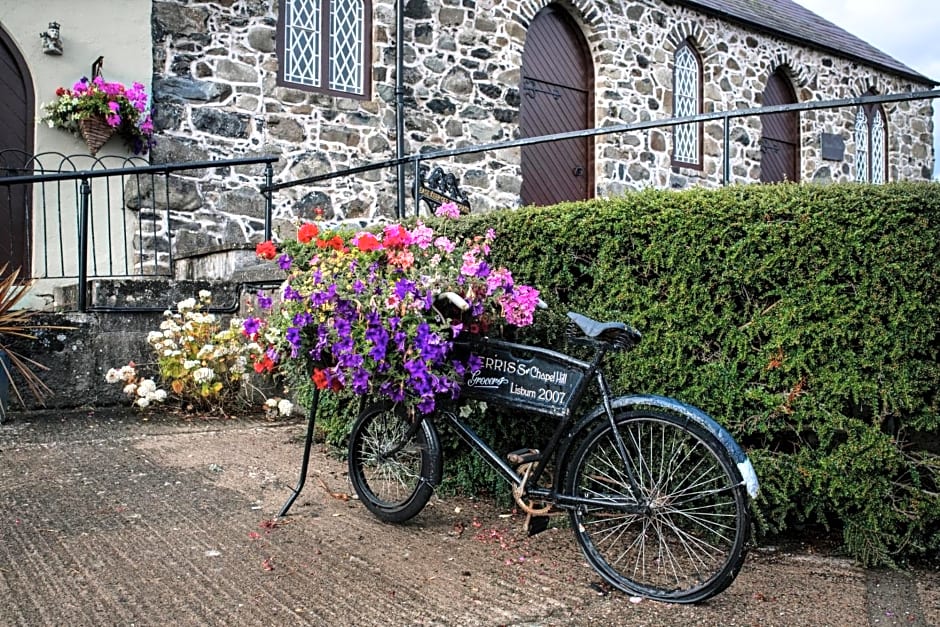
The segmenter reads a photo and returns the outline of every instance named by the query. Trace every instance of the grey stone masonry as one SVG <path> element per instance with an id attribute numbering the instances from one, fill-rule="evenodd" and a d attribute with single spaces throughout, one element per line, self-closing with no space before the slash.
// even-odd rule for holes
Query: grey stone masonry
<path id="1" fill-rule="evenodd" d="M 160 140 L 154 152 L 155 160 L 279 155 L 275 181 L 289 181 L 395 157 L 395 1 L 372 1 L 371 100 L 332 97 L 277 85 L 277 0 L 155 0 L 154 5 L 154 96 Z M 781 67 L 791 81 L 800 102 L 857 97 L 872 89 L 883 94 L 928 89 L 924 84 L 692 10 L 679 3 L 656 1 L 575 0 L 564 3 L 586 36 L 594 66 L 594 116 L 597 127 L 667 119 L 672 115 L 673 53 L 680 42 L 690 40 L 701 56 L 704 112 L 757 107 L 769 76 Z M 406 0 L 404 22 L 405 147 L 408 154 L 518 138 L 520 67 L 528 24 L 547 3 L 543 0 Z M 722 125 L 717 122 L 703 125 L 704 161 L 702 169 L 674 168 L 671 162 L 672 137 L 670 127 L 598 137 L 594 144 L 595 195 L 607 196 L 646 186 L 679 188 L 722 184 Z M 296 219 L 311 219 L 319 207 L 327 220 L 367 221 L 393 217 L 396 205 L 395 173 L 393 169 L 339 179 L 317 187 L 296 187 L 276 195 L 274 226 L 288 236 Z M 800 113 L 800 176 L 803 181 L 852 181 L 855 173 L 854 106 L 838 110 Z M 929 178 L 933 165 L 931 101 L 886 104 L 888 180 Z M 475 211 L 519 206 L 520 150 L 514 149 L 466 156 L 440 164 L 458 175 Z M 257 241 L 261 224 L 249 177 L 238 171 L 223 171 L 193 182 L 213 208 L 205 216 L 239 230 L 251 241 Z M 731 183 L 752 183 L 759 180 L 761 120 L 753 117 L 734 120 L 730 129 Z M 838 135 L 845 143 L 844 157 L 838 162 L 821 158 L 821 135 Z M 222 194 L 213 189 L 244 189 Z"/>

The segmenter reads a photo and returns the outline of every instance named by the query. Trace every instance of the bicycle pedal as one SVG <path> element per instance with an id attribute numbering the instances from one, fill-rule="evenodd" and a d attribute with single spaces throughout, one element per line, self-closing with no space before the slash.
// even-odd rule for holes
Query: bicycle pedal
<path id="1" fill-rule="evenodd" d="M 508 461 L 513 464 L 517 464 L 528 463 L 541 460 L 540 452 L 536 449 L 525 448 L 509 453 L 507 456 Z"/>

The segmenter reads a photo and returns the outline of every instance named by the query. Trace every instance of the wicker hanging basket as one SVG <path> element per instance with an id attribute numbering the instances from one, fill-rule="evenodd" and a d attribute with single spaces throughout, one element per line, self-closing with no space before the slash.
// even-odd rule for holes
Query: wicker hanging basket
<path id="1" fill-rule="evenodd" d="M 108 125 L 103 116 L 93 116 L 79 120 L 79 128 L 82 136 L 93 157 L 97 152 L 112 136 L 116 129 Z"/>

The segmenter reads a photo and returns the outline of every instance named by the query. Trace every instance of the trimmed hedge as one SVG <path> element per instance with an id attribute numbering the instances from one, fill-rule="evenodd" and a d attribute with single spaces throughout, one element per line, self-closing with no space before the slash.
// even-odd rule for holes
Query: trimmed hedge
<path id="1" fill-rule="evenodd" d="M 499 235 L 493 258 L 513 269 L 516 279 L 539 286 L 551 308 L 532 332 L 540 341 L 558 344 L 565 311 L 575 310 L 597 318 L 624 320 L 641 330 L 645 338 L 636 349 L 610 363 L 614 389 L 670 395 L 700 407 L 727 427 L 750 454 L 763 486 L 755 507 L 761 532 L 774 534 L 814 522 L 839 531 L 850 554 L 866 565 L 890 564 L 940 549 L 940 488 L 938 322 L 940 318 L 940 184 L 871 185 L 774 185 L 676 192 L 649 190 L 614 199 L 485 214 L 434 227 L 472 234 L 493 227 Z M 511 443 L 517 427 L 511 419 L 497 417 L 494 426 Z M 479 477 L 489 487 L 493 478 Z"/>
<path id="2" fill-rule="evenodd" d="M 613 199 L 481 214 L 452 222 L 430 221 L 436 229 L 455 234 L 477 234 L 490 227 L 498 232 L 492 259 L 511 268 L 517 280 L 538 286 L 551 309 L 540 313 L 526 339 L 561 348 L 566 311 L 575 310 L 600 319 L 623 320 L 640 329 L 645 338 L 633 352 L 612 357 L 608 367 L 614 390 L 663 394 L 699 406 L 727 427 L 749 453 L 761 481 L 761 493 L 754 505 L 760 534 L 795 531 L 806 524 L 819 524 L 842 534 L 847 551 L 865 565 L 889 565 L 940 550 L 940 371 L 938 325 L 940 314 L 940 185 L 933 182 L 882 185 L 782 185 L 682 191 L 648 190 Z M 446 449 L 445 488 L 508 494 L 496 476 L 464 448 Z M 503 451 L 541 443 L 534 432 L 551 426 L 492 412 L 473 423 Z M 326 394 L 320 414 L 329 442 L 342 442 L 358 403 Z"/>

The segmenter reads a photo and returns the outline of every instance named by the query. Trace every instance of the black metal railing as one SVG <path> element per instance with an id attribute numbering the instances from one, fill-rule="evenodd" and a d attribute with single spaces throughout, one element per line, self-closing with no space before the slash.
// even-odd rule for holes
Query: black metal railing
<path id="1" fill-rule="evenodd" d="M 398 168 L 399 177 L 404 176 L 401 166 L 410 164 L 412 173 L 419 172 L 422 163 L 557 141 L 645 131 L 672 127 L 685 124 L 719 121 L 723 124 L 721 185 L 729 185 L 731 173 L 731 157 L 730 140 L 733 121 L 742 118 L 769 115 L 774 113 L 825 110 L 868 105 L 940 98 L 940 89 L 883 95 L 868 95 L 851 98 L 749 108 L 654 120 L 517 139 L 459 148 L 425 152 L 361 165 L 332 172 L 274 184 L 262 190 L 275 192 L 297 186 L 312 185 L 335 179 L 378 170 Z M 412 186 L 414 215 L 418 215 L 420 204 L 417 186 Z M 405 208 L 399 203 L 398 218 L 406 216 Z M 405 187 L 400 181 L 399 188 Z"/>
<path id="2" fill-rule="evenodd" d="M 265 198 L 263 234 L 270 238 L 272 209 L 270 188 L 273 178 L 273 164 L 278 158 L 273 156 L 151 165 L 138 158 L 117 158 L 119 167 L 108 167 L 107 157 L 93 159 L 89 168 L 78 169 L 78 165 L 89 160 L 88 156 L 69 156 L 53 153 L 32 156 L 13 151 L 2 151 L 0 157 L 0 197 L 7 224 L 0 225 L 0 250 L 3 260 L 23 269 L 21 277 L 33 279 L 76 279 L 78 284 L 78 310 L 86 310 L 86 282 L 92 278 L 171 275 L 175 252 L 171 235 L 176 222 L 184 221 L 192 212 L 174 212 L 174 175 L 185 172 L 191 175 L 207 170 L 264 164 L 264 180 L 256 185 Z M 54 170 L 43 163 L 50 159 L 60 160 Z"/>
<path id="3" fill-rule="evenodd" d="M 211 178 L 203 173 L 208 170 L 264 164 L 263 181 L 256 186 L 264 201 L 262 238 L 271 239 L 275 193 L 299 186 L 312 186 L 339 178 L 381 170 L 396 168 L 399 197 L 396 207 L 399 219 L 408 215 L 401 189 L 413 189 L 413 215 L 420 214 L 420 185 L 406 186 L 403 177 L 425 170 L 431 162 L 555 141 L 641 132 L 692 123 L 721 122 L 723 131 L 721 184 L 730 183 L 730 139 L 734 120 L 783 112 L 799 112 L 938 98 L 940 90 L 935 90 L 742 109 L 618 125 L 415 154 L 366 164 L 290 181 L 273 182 L 273 163 L 279 159 L 274 156 L 152 165 L 139 158 L 104 157 L 92 160 L 91 167 L 79 168 L 81 160 L 91 158 L 50 153 L 34 156 L 12 151 L 0 151 L 0 267 L 6 259 L 26 269 L 21 275 L 31 278 L 77 279 L 79 311 L 85 311 L 87 281 L 93 278 L 172 275 L 174 259 L 173 237 L 183 230 L 196 231 L 187 224 L 194 212 L 175 209 L 174 183 Z M 53 169 L 43 164 L 50 159 L 60 160 Z M 25 241 L 12 241 L 17 233 L 26 233 Z M 224 242 L 233 247 L 247 242 Z M 9 224 L 2 223 L 5 208 Z M 108 167 L 117 158 L 117 167 Z"/>

